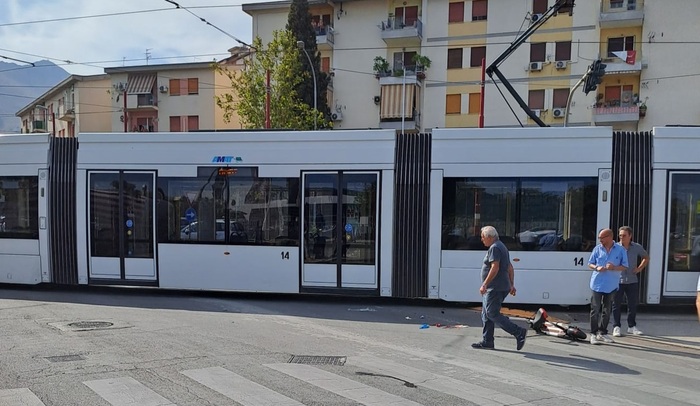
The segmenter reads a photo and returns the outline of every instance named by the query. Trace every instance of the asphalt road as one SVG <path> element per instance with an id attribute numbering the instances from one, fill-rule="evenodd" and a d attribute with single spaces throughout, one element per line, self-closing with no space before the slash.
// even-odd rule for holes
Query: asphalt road
<path id="1" fill-rule="evenodd" d="M 515 340 L 497 329 L 496 350 L 474 350 L 468 345 L 480 339 L 481 325 L 478 310 L 394 302 L 258 296 L 212 295 L 142 291 L 64 291 L 0 287 L 0 406 L 111 405 L 115 406 L 188 405 L 558 405 L 700 405 L 700 328 L 694 314 L 666 314 L 640 315 L 640 325 L 672 333 L 619 338 L 615 344 L 598 346 L 530 333 L 524 350 L 515 351 Z M 586 314 L 551 308 L 550 313 L 586 328 Z M 518 324 L 526 326 L 525 320 L 515 319 Z"/>

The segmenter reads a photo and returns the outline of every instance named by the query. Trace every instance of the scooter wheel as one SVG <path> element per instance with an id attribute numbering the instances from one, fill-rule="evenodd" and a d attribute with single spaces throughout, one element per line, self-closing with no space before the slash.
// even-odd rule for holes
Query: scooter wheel
<path id="1" fill-rule="evenodd" d="M 567 330 L 567 335 L 575 339 L 584 340 L 588 337 L 587 336 L 585 332 L 576 327 L 569 327 Z"/>

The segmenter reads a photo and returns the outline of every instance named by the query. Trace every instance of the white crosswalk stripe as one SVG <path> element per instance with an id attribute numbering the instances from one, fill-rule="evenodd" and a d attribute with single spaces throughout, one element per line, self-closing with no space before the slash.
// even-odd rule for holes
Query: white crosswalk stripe
<path id="1" fill-rule="evenodd" d="M 99 380 L 87 381 L 83 383 L 108 402 L 114 406 L 174 406 L 176 405 L 131 377 L 124 377 L 122 378 L 114 378 Z"/>
<path id="2" fill-rule="evenodd" d="M 395 362 L 374 357 L 348 357 L 348 364 L 374 371 L 416 384 L 417 386 L 435 390 L 439 392 L 452 395 L 478 405 L 488 406 L 497 405 L 526 404 L 525 400 L 503 393 L 497 393 L 490 389 L 442 375 L 400 364 Z"/>
<path id="3" fill-rule="evenodd" d="M 0 390 L 0 406 L 45 406 L 45 404 L 33 393 L 27 388 L 20 388 L 16 389 L 8 389 Z"/>
<path id="4" fill-rule="evenodd" d="M 364 405 L 407 406 L 420 406 L 420 404 L 380 390 L 338 375 L 308 365 L 296 364 L 267 364 L 265 366 L 294 377 L 321 388 Z"/>
<path id="5" fill-rule="evenodd" d="M 221 367 L 207 368 L 181 371 L 181 373 L 197 382 L 245 406 L 303 406 L 303 404 L 274 391 L 264 386 L 252 381 Z"/>

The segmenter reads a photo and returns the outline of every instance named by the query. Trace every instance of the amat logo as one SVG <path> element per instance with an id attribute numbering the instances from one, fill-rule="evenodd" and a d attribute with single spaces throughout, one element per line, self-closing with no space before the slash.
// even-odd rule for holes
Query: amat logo
<path id="1" fill-rule="evenodd" d="M 238 162 L 242 162 L 242 158 L 241 157 L 227 156 L 214 156 L 211 162 L 214 163 L 227 163 Z"/>

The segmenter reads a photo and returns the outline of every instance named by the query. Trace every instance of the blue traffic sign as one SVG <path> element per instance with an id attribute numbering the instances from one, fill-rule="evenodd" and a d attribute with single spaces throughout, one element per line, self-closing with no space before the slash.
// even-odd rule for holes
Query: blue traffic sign
<path id="1" fill-rule="evenodd" d="M 185 216 L 188 222 L 191 222 L 195 220 L 196 218 L 196 211 L 192 208 L 188 208 L 185 212 Z"/>

